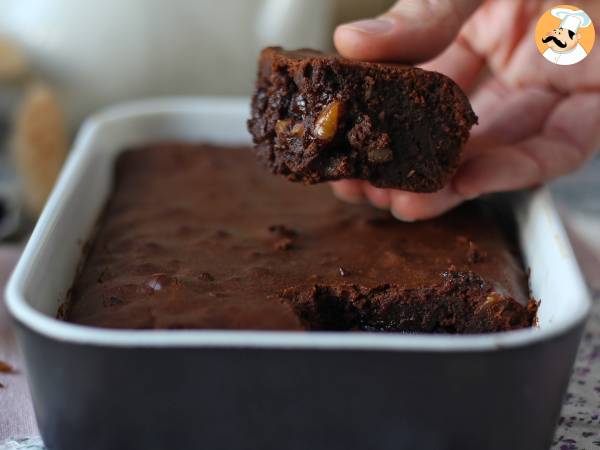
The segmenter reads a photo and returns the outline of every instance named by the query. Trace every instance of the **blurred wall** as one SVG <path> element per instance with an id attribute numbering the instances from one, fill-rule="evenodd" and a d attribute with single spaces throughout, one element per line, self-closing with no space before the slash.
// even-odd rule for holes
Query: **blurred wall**
<path id="1" fill-rule="evenodd" d="M 163 95 L 246 95 L 251 92 L 254 81 L 257 54 L 264 45 L 332 49 L 331 37 L 335 24 L 380 13 L 393 2 L 389 0 L 188 0 L 0 0 L 0 37 L 7 37 L 19 46 L 30 60 L 35 76 L 45 79 L 56 89 L 73 128 L 87 115 L 101 107 L 120 101 Z"/>

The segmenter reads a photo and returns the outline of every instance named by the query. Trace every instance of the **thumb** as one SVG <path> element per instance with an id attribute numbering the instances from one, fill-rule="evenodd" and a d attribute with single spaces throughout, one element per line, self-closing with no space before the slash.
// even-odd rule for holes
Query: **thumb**
<path id="1" fill-rule="evenodd" d="M 455 38 L 463 24 L 484 0 L 398 0 L 390 10 L 378 18 L 359 21 L 341 25 L 336 29 L 334 36 L 335 45 L 340 54 L 348 58 L 373 61 L 394 61 L 408 63 L 419 63 L 430 59 L 442 52 Z"/>

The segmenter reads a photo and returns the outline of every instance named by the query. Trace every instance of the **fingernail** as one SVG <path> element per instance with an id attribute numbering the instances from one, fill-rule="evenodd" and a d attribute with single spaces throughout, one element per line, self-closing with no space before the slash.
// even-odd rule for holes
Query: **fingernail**
<path id="1" fill-rule="evenodd" d="M 466 185 L 462 182 L 461 178 L 457 176 L 453 179 L 452 184 L 452 189 L 460 196 L 465 200 L 468 201 L 478 198 L 481 194 L 481 192 L 470 189 L 468 184 Z"/>
<path id="2" fill-rule="evenodd" d="M 376 19 L 363 20 L 352 22 L 342 25 L 342 27 L 361 32 L 371 34 L 378 34 L 387 32 L 391 30 L 394 26 L 394 22 L 388 19 L 384 18 Z"/>
<path id="3" fill-rule="evenodd" d="M 394 209 L 392 208 L 390 211 L 393 216 L 399 221 L 408 223 L 415 222 L 415 219 L 410 219 L 406 217 L 405 217 L 400 213 Z"/>
<path id="4" fill-rule="evenodd" d="M 363 204 L 367 203 L 366 199 L 364 197 L 360 196 L 345 195 L 345 194 L 338 192 L 340 191 L 333 190 L 333 193 L 335 197 L 342 201 L 353 204 Z"/>

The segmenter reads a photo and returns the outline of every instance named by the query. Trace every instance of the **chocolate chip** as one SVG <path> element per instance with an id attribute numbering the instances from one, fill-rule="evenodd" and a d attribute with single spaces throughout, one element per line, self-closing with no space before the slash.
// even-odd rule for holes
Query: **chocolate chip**
<path id="1" fill-rule="evenodd" d="M 200 280 L 205 281 L 214 281 L 214 277 L 208 272 L 202 272 L 196 277 Z"/>

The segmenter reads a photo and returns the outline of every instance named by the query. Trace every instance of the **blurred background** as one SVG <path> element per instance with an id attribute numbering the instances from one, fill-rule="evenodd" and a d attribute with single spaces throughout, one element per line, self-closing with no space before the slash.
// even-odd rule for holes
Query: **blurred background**
<path id="1" fill-rule="evenodd" d="M 250 95 L 255 78 L 257 56 L 262 47 L 276 44 L 291 48 L 304 47 L 332 50 L 332 31 L 338 23 L 378 14 L 388 8 L 392 0 L 177 0 L 0 0 L 0 239 L 14 239 L 26 232 L 41 209 L 56 177 L 74 134 L 84 118 L 101 108 L 114 103 L 148 97 L 179 95 Z"/>
<path id="2" fill-rule="evenodd" d="M 45 202 L 79 126 L 85 117 L 110 104 L 148 97 L 180 95 L 249 95 L 253 88 L 258 52 L 266 45 L 281 45 L 288 48 L 308 47 L 332 51 L 332 32 L 337 24 L 361 18 L 374 16 L 386 10 L 394 0 L 121 0 L 0 0 L 0 240 L 19 240 L 27 234 Z M 596 160 L 578 172 L 554 183 L 557 196 L 564 204 L 579 205 L 570 215 L 576 227 L 590 231 L 600 249 L 600 161 Z"/>

